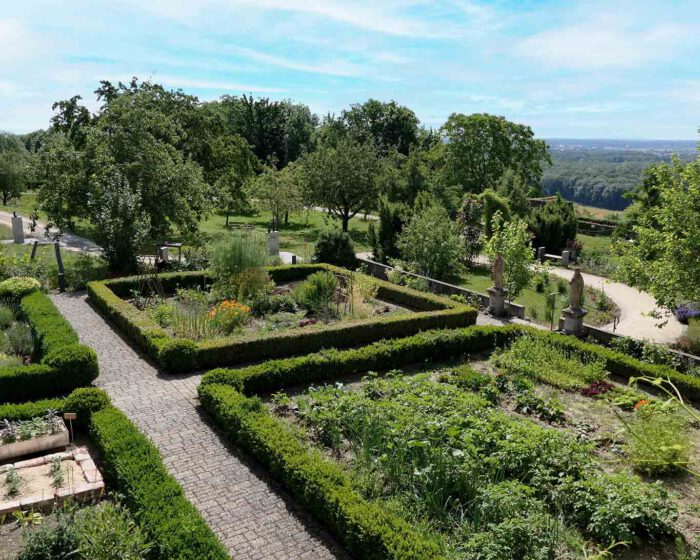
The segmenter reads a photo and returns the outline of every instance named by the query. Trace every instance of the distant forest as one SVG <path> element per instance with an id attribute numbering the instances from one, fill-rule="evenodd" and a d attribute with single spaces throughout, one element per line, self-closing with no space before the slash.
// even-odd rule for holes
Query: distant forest
<path id="1" fill-rule="evenodd" d="M 640 182 L 644 171 L 649 165 L 670 160 L 673 153 L 677 153 L 682 159 L 689 161 L 697 156 L 696 144 L 692 142 L 680 142 L 669 145 L 633 145 L 607 144 L 590 145 L 594 142 L 577 140 L 566 143 L 549 140 L 553 165 L 544 172 L 542 183 L 543 194 L 548 195 L 559 193 L 565 198 L 578 203 L 614 210 L 622 210 L 631 202 L 623 196 L 625 192 L 637 186 Z"/>

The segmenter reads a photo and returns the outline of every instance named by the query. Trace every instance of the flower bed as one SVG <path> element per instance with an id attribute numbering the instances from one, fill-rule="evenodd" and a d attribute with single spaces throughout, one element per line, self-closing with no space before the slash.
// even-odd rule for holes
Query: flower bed
<path id="1" fill-rule="evenodd" d="M 140 285 L 137 277 L 126 278 L 89 283 L 88 289 L 91 300 L 129 336 L 167 371 L 174 372 L 246 362 L 305 353 L 327 347 L 353 346 L 384 338 L 403 336 L 434 328 L 453 328 L 466 326 L 475 323 L 477 313 L 475 309 L 444 298 L 397 286 L 362 275 L 327 265 L 292 265 L 265 269 L 276 285 L 301 281 L 315 273 L 327 271 L 342 276 L 351 276 L 373 287 L 377 299 L 414 310 L 414 313 L 386 317 L 359 319 L 327 324 L 322 321 L 299 328 L 276 332 L 251 333 L 216 339 L 199 341 L 174 337 L 147 315 L 126 300 Z M 210 284 L 210 278 L 204 273 L 175 273 L 159 275 L 164 294 L 174 294 L 177 288 L 202 288 L 205 292 Z"/>
<path id="2" fill-rule="evenodd" d="M 46 294 L 39 292 L 33 292 L 22 297 L 19 303 L 19 313 L 22 318 L 31 328 L 35 347 L 33 363 L 26 365 L 12 365 L 0 366 L 0 402 L 15 402 L 64 393 L 77 387 L 89 385 L 98 375 L 97 357 L 93 350 L 79 343 L 77 336 L 69 324 L 61 315 Z"/>
<path id="3" fill-rule="evenodd" d="M 69 442 L 68 431 L 63 421 L 56 414 L 54 410 L 49 409 L 43 417 L 39 417 L 11 422 L 6 420 L 0 424 L 0 462 L 35 453 L 67 446 Z"/>

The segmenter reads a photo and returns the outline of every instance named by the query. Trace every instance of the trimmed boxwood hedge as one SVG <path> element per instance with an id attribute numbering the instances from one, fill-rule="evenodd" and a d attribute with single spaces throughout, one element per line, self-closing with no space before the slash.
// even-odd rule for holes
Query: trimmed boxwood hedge
<path id="1" fill-rule="evenodd" d="M 21 420 L 43 415 L 48 408 L 78 413 L 77 426 L 90 433 L 92 442 L 98 453 L 109 488 L 117 492 L 131 511 L 153 547 L 149 557 L 155 560 L 228 560 L 228 553 L 195 508 L 186 498 L 180 485 L 167 471 L 160 454 L 154 445 L 120 410 L 112 406 L 108 395 L 99 388 L 78 388 L 66 398 L 15 404 L 0 405 L 0 419 Z"/>
<path id="2" fill-rule="evenodd" d="M 365 559 L 432 560 L 444 558 L 437 538 L 419 531 L 411 524 L 377 504 L 370 502 L 353 489 L 350 478 L 337 464 L 325 459 L 318 451 L 311 451 L 291 428 L 270 414 L 258 400 L 246 397 L 230 386 L 211 384 L 200 386 L 199 395 L 204 407 L 224 429 L 231 438 L 265 465 L 275 477 L 283 481 L 296 499 L 329 527 L 354 557 Z"/>
<path id="3" fill-rule="evenodd" d="M 614 376 L 625 378 L 645 376 L 654 378 L 659 377 L 671 380 L 686 398 L 700 402 L 700 377 L 684 374 L 665 366 L 648 364 L 606 347 L 582 341 L 574 337 L 540 330 L 529 326 L 509 325 L 505 326 L 474 326 L 462 329 L 428 331 L 401 339 L 385 340 L 360 348 L 339 351 L 330 350 L 295 358 L 276 360 L 239 369 L 220 368 L 212 370 L 203 376 L 202 384 L 221 384 L 230 385 L 248 394 L 273 391 L 292 385 L 314 382 L 329 381 L 341 376 L 369 371 L 387 370 L 413 363 L 444 360 L 500 347 L 525 334 L 546 338 L 556 345 L 587 357 L 602 360 L 607 370 Z"/>
<path id="4" fill-rule="evenodd" d="M 477 313 L 475 309 L 442 297 L 420 292 L 365 276 L 365 280 L 377 285 L 377 297 L 417 310 L 414 314 L 401 316 L 361 320 L 331 325 L 315 325 L 292 331 L 261 335 L 256 334 L 212 341 L 195 342 L 190 340 L 172 338 L 145 314 L 123 299 L 139 286 L 137 277 L 124 278 L 88 283 L 88 291 L 91 299 L 98 308 L 168 372 L 181 372 L 307 353 L 330 347 L 346 347 L 362 345 L 379 339 L 401 337 L 436 328 L 457 328 L 475 324 Z M 359 274 L 328 265 L 288 265 L 267 268 L 274 282 L 281 283 L 302 279 L 319 270 L 328 270 L 341 274 Z M 172 292 L 178 287 L 208 286 L 210 278 L 203 272 L 165 273 L 159 276 L 165 292 Z"/>
<path id="5" fill-rule="evenodd" d="M 77 335 L 45 293 L 33 292 L 20 299 L 20 311 L 30 326 L 37 342 L 34 359 L 38 362 L 29 365 L 0 368 L 0 402 L 14 402 L 65 393 L 77 387 L 90 385 L 98 374 L 98 363 L 96 354 L 92 349 L 79 343 Z"/>

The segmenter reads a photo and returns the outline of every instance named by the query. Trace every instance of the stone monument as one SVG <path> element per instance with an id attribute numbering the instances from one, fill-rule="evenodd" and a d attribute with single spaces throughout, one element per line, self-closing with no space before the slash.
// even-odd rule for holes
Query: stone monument
<path id="1" fill-rule="evenodd" d="M 562 250 L 561 261 L 561 266 L 566 267 L 568 267 L 570 263 L 571 259 L 571 255 L 570 251 L 566 250 L 564 250 L 563 252 Z"/>
<path id="2" fill-rule="evenodd" d="M 584 286 L 584 281 L 579 267 L 576 267 L 572 278 L 570 282 L 570 303 L 568 307 L 562 311 L 564 318 L 564 331 L 568 334 L 572 334 L 576 336 L 582 336 L 583 332 L 583 318 L 587 313 L 582 307 L 582 302 Z"/>
<path id="3" fill-rule="evenodd" d="M 15 244 L 23 244 L 25 240 L 24 235 L 23 225 L 23 221 L 21 217 L 16 214 L 14 211 L 11 219 L 13 235 L 13 240 Z"/>
<path id="4" fill-rule="evenodd" d="M 508 291 L 503 285 L 504 263 L 503 257 L 499 253 L 495 260 L 492 269 L 492 277 L 494 281 L 494 286 L 488 289 L 489 301 L 489 310 L 493 316 L 503 316 L 507 314 L 505 303 Z"/>

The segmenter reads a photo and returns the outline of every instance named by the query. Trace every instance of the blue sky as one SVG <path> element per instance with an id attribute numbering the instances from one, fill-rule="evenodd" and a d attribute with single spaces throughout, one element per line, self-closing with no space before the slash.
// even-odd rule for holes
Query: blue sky
<path id="1" fill-rule="evenodd" d="M 530 125 L 539 137 L 697 139 L 700 125 L 700 0 L 640 2 L 527 1 L 478 2 L 470 0 L 154 0 L 90 1 L 0 0 L 0 129 L 19 133 L 47 126 L 53 102 L 79 93 L 94 107 L 93 92 L 100 79 L 127 81 L 131 76 L 150 79 L 207 99 L 246 93 L 303 102 L 322 115 L 371 98 L 397 101 L 414 109 L 424 125 L 438 127 L 451 112 L 490 112 Z"/>

